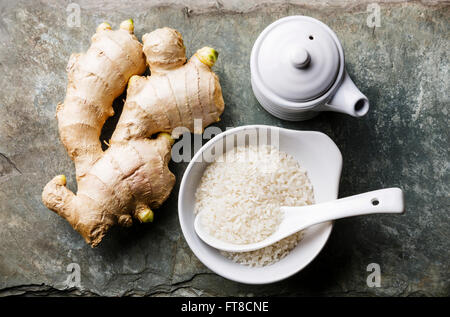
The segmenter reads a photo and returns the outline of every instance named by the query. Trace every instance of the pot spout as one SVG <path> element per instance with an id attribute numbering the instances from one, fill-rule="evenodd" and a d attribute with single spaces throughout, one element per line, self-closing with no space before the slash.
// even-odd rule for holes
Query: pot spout
<path id="1" fill-rule="evenodd" d="M 369 103 L 368 99 L 355 85 L 346 71 L 345 71 L 343 80 L 340 87 L 338 89 L 335 94 L 328 103 L 324 105 L 324 110 L 330 111 L 334 111 L 348 114 L 355 117 L 362 117 L 368 112 L 369 108 Z"/>

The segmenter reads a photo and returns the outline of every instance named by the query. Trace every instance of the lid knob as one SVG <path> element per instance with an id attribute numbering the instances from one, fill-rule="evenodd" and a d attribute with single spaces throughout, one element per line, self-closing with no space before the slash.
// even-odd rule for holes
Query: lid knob
<path id="1" fill-rule="evenodd" d="M 321 22 L 313 18 L 301 16 L 290 16 L 279 20 L 268 26 L 258 37 L 253 47 L 251 57 L 251 74 L 253 82 L 256 86 L 260 85 L 262 93 L 268 102 L 275 104 L 286 104 L 293 112 L 300 107 L 314 107 L 314 101 L 327 94 L 327 98 L 331 93 L 330 89 L 334 84 L 336 88 L 340 82 L 344 66 L 344 57 L 342 47 L 334 32 Z"/>
<path id="2" fill-rule="evenodd" d="M 310 56 L 307 50 L 302 47 L 294 47 L 291 51 L 290 56 L 290 60 L 293 66 L 297 68 L 304 68 L 309 65 L 310 60 Z"/>

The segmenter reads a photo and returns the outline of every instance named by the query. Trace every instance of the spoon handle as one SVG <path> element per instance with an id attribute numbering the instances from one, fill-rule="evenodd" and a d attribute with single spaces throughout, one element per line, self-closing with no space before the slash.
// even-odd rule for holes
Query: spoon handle
<path id="1" fill-rule="evenodd" d="M 299 230 L 299 224 L 303 229 L 312 225 L 332 220 L 354 216 L 381 213 L 404 213 L 404 199 L 402 190 L 399 188 L 389 188 L 369 192 L 319 204 L 311 205 L 300 207 L 281 207 L 281 209 L 290 220 L 281 223 L 285 228 L 279 228 L 279 232 L 295 232 Z"/>

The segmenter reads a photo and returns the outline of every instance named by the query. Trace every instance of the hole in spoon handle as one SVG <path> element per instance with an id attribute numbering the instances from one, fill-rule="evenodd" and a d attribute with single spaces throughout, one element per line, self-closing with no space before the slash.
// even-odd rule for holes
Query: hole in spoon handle
<path id="1" fill-rule="evenodd" d="M 404 196 L 402 190 L 399 188 L 386 188 L 388 189 L 383 189 L 371 192 L 370 199 L 370 203 L 372 207 L 378 212 L 383 213 L 404 213 Z"/>

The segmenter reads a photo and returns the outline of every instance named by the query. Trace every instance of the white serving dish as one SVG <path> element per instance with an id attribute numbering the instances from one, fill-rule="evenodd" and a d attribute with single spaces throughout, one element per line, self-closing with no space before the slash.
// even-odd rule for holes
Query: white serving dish
<path id="1" fill-rule="evenodd" d="M 286 257 L 271 265 L 263 267 L 251 267 L 235 263 L 223 256 L 220 252 L 201 241 L 194 229 L 194 220 L 195 192 L 205 169 L 209 163 L 200 159 L 205 152 L 210 154 L 211 149 L 224 143 L 235 145 L 234 136 L 237 135 L 241 136 L 255 133 L 260 136 L 267 132 L 279 135 L 279 149 L 291 155 L 298 160 L 301 166 L 306 169 L 309 178 L 313 185 L 316 203 L 329 201 L 337 199 L 342 165 L 342 155 L 334 142 L 326 135 L 320 132 L 290 130 L 277 127 L 260 125 L 251 125 L 231 129 L 218 135 L 205 144 L 195 155 L 187 167 L 182 179 L 179 192 L 178 209 L 180 224 L 185 238 L 191 249 L 203 264 L 216 273 L 230 280 L 248 284 L 262 284 L 275 282 L 286 278 L 300 271 L 314 259 L 324 246 L 332 230 L 332 221 L 313 226 L 305 230 L 304 238 Z M 209 162 L 217 154 L 213 154 L 207 158 Z M 262 142 L 272 144 L 273 138 Z"/>
<path id="2" fill-rule="evenodd" d="M 316 19 L 305 16 L 288 16 L 280 19 L 267 26 L 258 37 L 253 46 L 250 59 L 251 81 L 253 91 L 255 96 L 264 109 L 273 115 L 284 120 L 297 121 L 310 119 L 322 111 L 333 111 L 345 113 L 355 117 L 362 117 L 369 111 L 369 102 L 366 96 L 359 91 L 345 70 L 344 50 L 336 34 L 327 25 Z"/>

